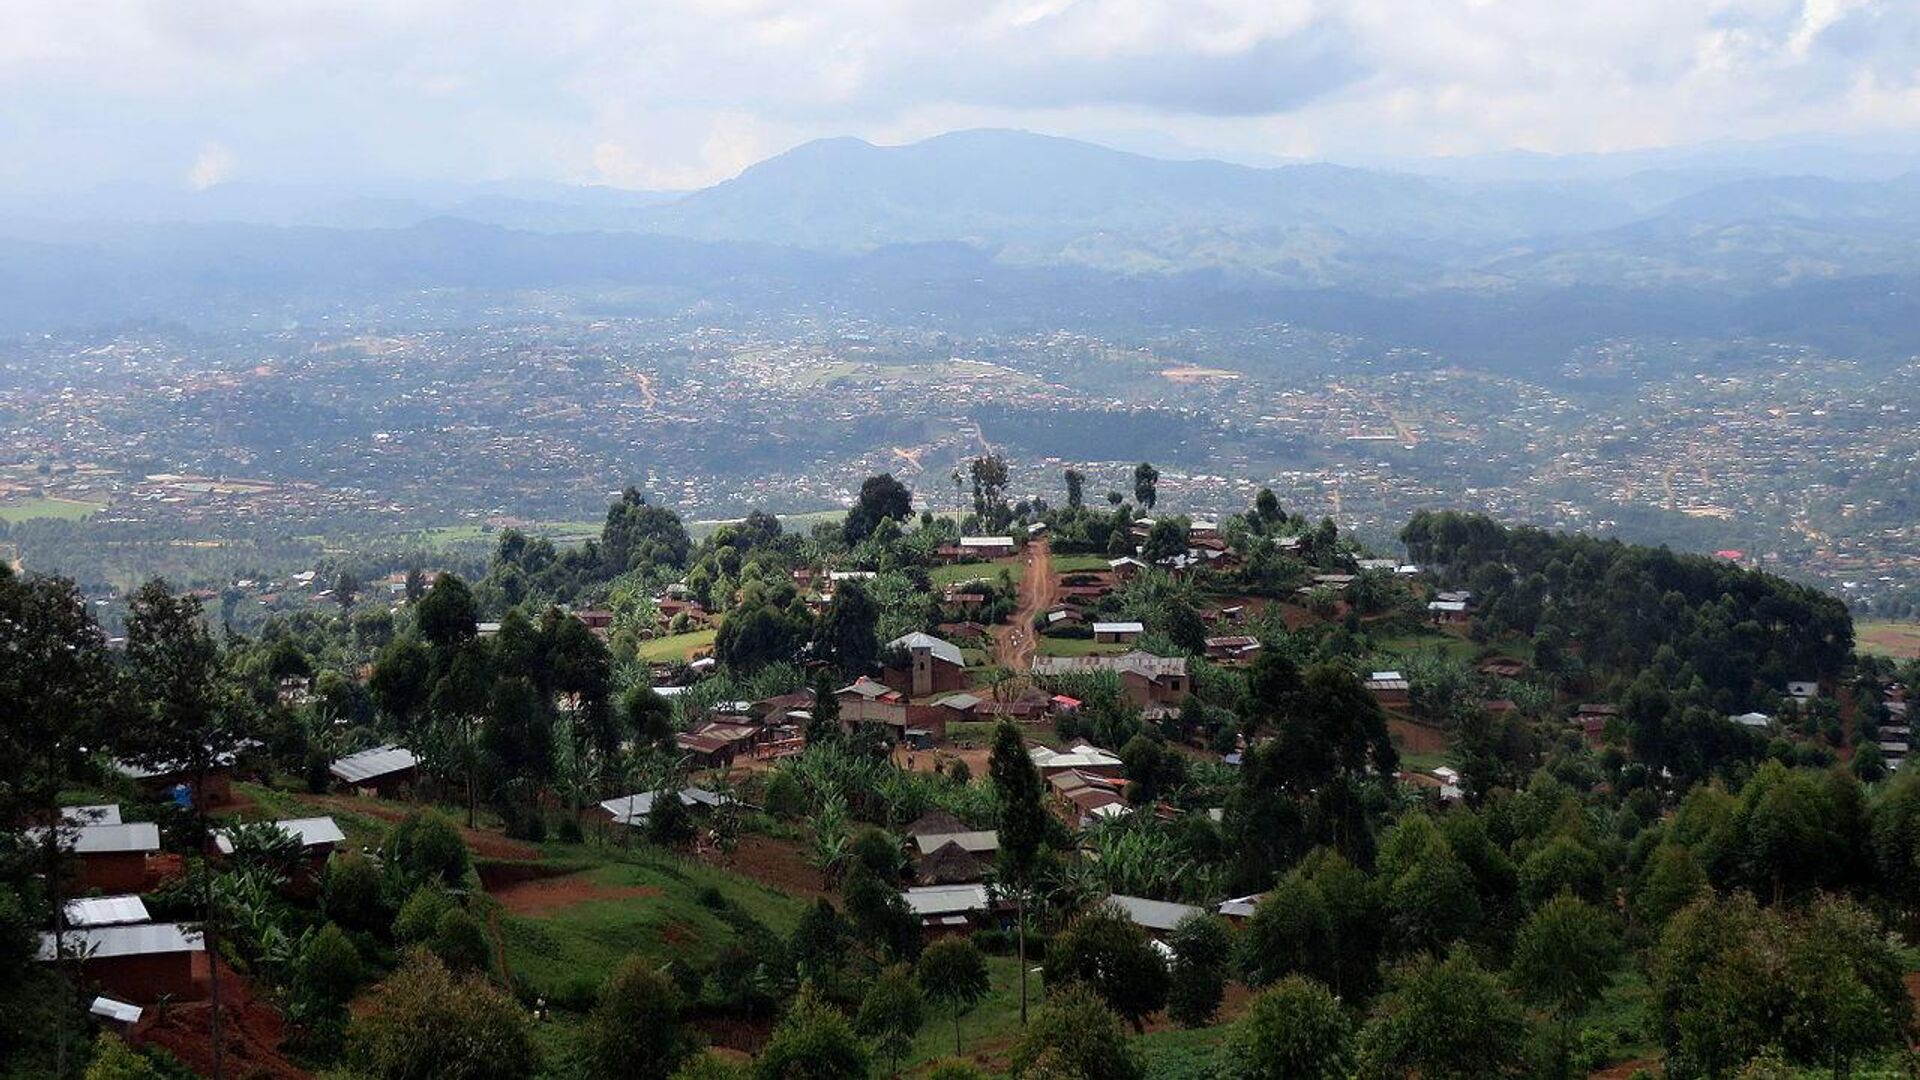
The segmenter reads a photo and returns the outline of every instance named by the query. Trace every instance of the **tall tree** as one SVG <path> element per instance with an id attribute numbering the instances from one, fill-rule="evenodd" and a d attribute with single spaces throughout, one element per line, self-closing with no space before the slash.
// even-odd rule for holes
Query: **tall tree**
<path id="1" fill-rule="evenodd" d="M 452 574 L 441 574 L 416 607 L 416 625 L 421 636 L 433 650 L 437 661 L 449 655 L 462 644 L 474 638 L 477 632 L 477 608 L 471 591 L 464 581 Z"/>
<path id="2" fill-rule="evenodd" d="M 1077 916 L 1049 945 L 1042 970 L 1049 988 L 1079 981 L 1100 996 L 1111 1009 L 1132 1024 L 1137 1033 L 1144 1032 L 1144 1019 L 1166 1005 L 1169 983 L 1167 966 L 1145 931 L 1117 908 L 1102 904 Z"/>
<path id="3" fill-rule="evenodd" d="M 54 578 L 20 578 L 0 562 L 0 696 L 7 717 L 0 725 L 0 820 L 15 821 L 34 815 L 49 823 L 37 862 L 49 893 L 56 956 L 66 956 L 64 885 L 67 844 L 62 839 L 59 794 L 89 772 L 89 754 L 102 746 L 116 726 L 117 683 L 105 650 L 105 639 L 72 582 Z M 69 1009 L 57 1009 L 55 1077 L 65 1076 Z M 8 987 L 26 985 L 26 970 L 0 970 Z M 12 931 L 7 919 L 0 916 L 0 935 Z M 0 908 L 7 907 L 8 891 L 0 887 Z"/>
<path id="4" fill-rule="evenodd" d="M 1067 493 L 1067 504 L 1069 509 L 1078 510 L 1084 506 L 1084 494 L 1085 476 L 1080 470 L 1070 468 L 1064 471 L 1064 477 Z"/>
<path id="5" fill-rule="evenodd" d="M 847 580 L 837 585 L 827 610 L 817 623 L 815 635 L 816 655 L 833 663 L 846 678 L 851 679 L 871 673 L 877 664 L 880 650 L 877 632 L 880 612 L 863 585 L 854 580 Z"/>
<path id="6" fill-rule="evenodd" d="M 857 545 L 868 539 L 882 520 L 905 521 L 912 517 L 912 492 L 889 472 L 868 477 L 863 483 L 854 505 L 847 514 L 843 527 L 843 533 L 848 545 Z"/>
<path id="7" fill-rule="evenodd" d="M 1133 480 L 1135 499 L 1143 509 L 1150 512 L 1157 502 L 1157 484 L 1160 472 L 1149 462 L 1142 462 L 1134 469 Z"/>
<path id="8" fill-rule="evenodd" d="M 1608 986 L 1617 959 L 1618 941 L 1603 912 L 1565 892 L 1538 908 L 1521 928 L 1516 939 L 1509 980 L 1525 999 L 1548 1012 L 1556 1020 L 1555 1060 L 1557 1076 L 1566 1077 L 1571 1071 L 1572 1023 Z"/>
<path id="9" fill-rule="evenodd" d="M 133 729 L 135 742 L 129 757 L 150 767 L 177 770 L 193 779 L 187 812 L 190 836 L 203 837 L 206 831 L 209 778 L 215 770 L 231 763 L 248 733 L 238 694 L 231 692 L 223 676 L 221 651 L 204 622 L 200 601 L 190 596 L 175 596 L 163 581 L 156 579 L 139 588 L 130 600 L 127 627 L 127 652 L 136 696 L 143 708 L 142 722 Z M 224 1045 L 222 1040 L 219 964 L 210 967 L 211 1031 L 215 1080 L 224 1076 Z M 214 875 L 200 876 L 208 884 L 204 900 L 208 912 L 203 928 L 208 955 L 215 955 L 215 937 L 224 919 L 215 906 Z"/>
<path id="10" fill-rule="evenodd" d="M 916 965 L 916 978 L 925 996 L 948 1006 L 953 1018 L 956 1056 L 961 1052 L 960 1033 L 960 1017 L 986 996 L 991 987 L 987 967 L 978 949 L 967 939 L 949 937 L 934 942 L 921 954 Z"/>
<path id="11" fill-rule="evenodd" d="M 990 777 L 995 791 L 1002 880 L 1011 887 L 1016 901 L 1017 951 L 1021 983 L 1020 1023 L 1025 1024 L 1028 1016 L 1028 966 L 1026 960 L 1026 898 L 1039 865 L 1045 842 L 1048 822 L 1042 799 L 1042 781 L 1016 725 L 1003 719 L 996 730 L 989 766 Z"/>

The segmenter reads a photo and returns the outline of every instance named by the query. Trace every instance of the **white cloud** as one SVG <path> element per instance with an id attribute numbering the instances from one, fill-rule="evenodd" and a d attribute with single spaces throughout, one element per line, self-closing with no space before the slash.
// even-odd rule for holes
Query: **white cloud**
<path id="1" fill-rule="evenodd" d="M 198 154 L 192 177 L 224 177 L 240 155 L 251 179 L 550 177 L 673 187 L 709 182 L 804 139 L 843 133 L 882 139 L 928 133 L 943 122 L 1077 132 L 1140 130 L 1217 154 L 1254 160 L 1301 152 L 1348 155 L 1530 149 L 1579 152 L 1808 131 L 1920 131 L 1920 7 L 1909 0 L 1618 0 L 1605 4 L 1470 0 L 912 0 L 582 0 L 550 6 L 507 0 L 396 0 L 345 6 L 326 0 L 8 0 L 0 43 L 0 185 L 175 178 L 181 158 Z M 222 148 L 204 145 L 206 116 L 219 116 Z"/>
<path id="2" fill-rule="evenodd" d="M 202 191 L 224 182 L 231 176 L 235 163 L 232 154 L 224 147 L 217 143 L 207 143 L 200 150 L 187 174 L 188 185 L 194 190 Z"/>

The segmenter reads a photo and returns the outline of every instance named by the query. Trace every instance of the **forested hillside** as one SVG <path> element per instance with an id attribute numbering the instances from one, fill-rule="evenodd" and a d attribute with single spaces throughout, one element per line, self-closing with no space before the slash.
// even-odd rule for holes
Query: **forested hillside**
<path id="1" fill-rule="evenodd" d="M 1010 496 L 1004 463 L 988 456 L 967 469 L 975 505 L 960 520 L 924 514 L 894 476 L 871 477 L 848 514 L 798 533 L 759 513 L 694 540 L 674 511 L 628 490 L 591 541 L 565 546 L 505 530 L 477 580 L 416 564 L 383 593 L 342 581 L 339 610 L 272 620 L 256 638 L 216 631 L 201 600 L 154 581 L 130 597 L 124 642 L 110 643 L 70 582 L 0 572 L 0 1076 L 557 1077 L 1369 1077 L 1764 1077 L 1909 1075 L 1911 935 L 1920 925 L 1920 779 L 1900 770 L 1914 668 L 1853 656 L 1846 610 L 1831 598 L 1731 564 L 1444 513 L 1416 516 L 1391 554 L 1289 511 L 1269 492 L 1218 522 L 1155 513 L 1157 468 L 1097 506 L 1071 471 L 1061 499 Z M 101 942 L 176 940 L 206 968 L 118 967 Z M 152 828 L 134 879 L 102 878 L 96 849 Z M 132 932 L 85 923 L 104 898 L 144 905 Z M 96 993 L 130 997 L 144 1018 L 128 1025 L 88 1013 Z"/>

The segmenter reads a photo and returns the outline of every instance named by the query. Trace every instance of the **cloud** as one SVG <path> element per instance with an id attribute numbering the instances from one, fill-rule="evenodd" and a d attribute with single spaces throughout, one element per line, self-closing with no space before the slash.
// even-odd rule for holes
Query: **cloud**
<path id="1" fill-rule="evenodd" d="M 140 180 L 177 183 L 180 160 L 195 160 L 190 180 L 225 178 L 242 158 L 249 178 L 301 180 L 551 178 L 655 186 L 704 184 L 805 139 L 846 133 L 884 141 L 972 124 L 1074 133 L 1139 130 L 1219 156 L 1261 161 L 1283 153 L 1355 156 L 1506 150 L 1597 151 L 1802 132 L 1920 132 L 1920 7 L 1909 0 L 1614 0 L 1606 5 L 1466 0 L 911 0 L 579 0 L 548 6 L 505 0 L 390 0 L 378 5 L 342 5 L 324 0 L 8 0 L 7 32 L 0 39 L 0 187 Z M 206 116 L 219 116 L 220 145 L 206 143 Z"/>
<path id="2" fill-rule="evenodd" d="M 203 191 L 224 182 L 230 177 L 235 164 L 232 154 L 224 147 L 217 143 L 207 143 L 200 150 L 187 174 L 188 185 L 194 190 Z"/>

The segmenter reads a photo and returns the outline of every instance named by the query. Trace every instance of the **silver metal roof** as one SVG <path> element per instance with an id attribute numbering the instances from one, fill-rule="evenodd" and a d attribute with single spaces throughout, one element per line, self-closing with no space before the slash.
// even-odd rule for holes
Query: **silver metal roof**
<path id="1" fill-rule="evenodd" d="M 118 804 L 98 804 L 92 805 L 62 807 L 61 814 L 63 823 L 69 825 L 115 825 L 122 824 L 121 809 Z"/>
<path id="2" fill-rule="evenodd" d="M 64 944 L 69 955 L 96 959 L 113 957 L 154 955 L 205 951 L 201 931 L 189 929 L 180 923 L 148 923 L 144 924 L 77 929 L 66 934 Z M 43 961 L 56 960 L 54 935 L 42 934 L 38 958 Z"/>
<path id="3" fill-rule="evenodd" d="M 1203 910 L 1197 907 L 1133 896 L 1115 894 L 1108 897 L 1106 903 L 1120 910 L 1134 923 L 1148 929 L 1160 931 L 1170 931 L 1183 919 Z"/>
<path id="4" fill-rule="evenodd" d="M 138 1006 L 102 996 L 94 999 L 89 1008 L 90 1015 L 126 1025 L 137 1024 L 143 1014 L 143 1010 Z"/>
<path id="5" fill-rule="evenodd" d="M 915 914 L 923 917 L 951 915 L 989 909 L 990 903 L 985 886 L 973 884 L 969 885 L 927 886 L 909 888 L 901 893 L 904 902 Z"/>
<path id="6" fill-rule="evenodd" d="M 976 854 L 999 851 L 999 839 L 996 830 L 982 830 L 953 833 L 937 833 L 914 836 L 915 843 L 922 855 L 929 854 L 950 842 L 955 843 L 967 852 Z"/>
<path id="7" fill-rule="evenodd" d="M 150 922 L 150 915 L 141 898 L 135 894 L 70 900 L 64 906 L 66 923 L 71 927 L 85 928 Z"/>
<path id="8" fill-rule="evenodd" d="M 329 771 L 335 777 L 350 784 L 398 773 L 417 766 L 418 760 L 413 752 L 403 747 L 387 745 L 343 757 L 333 762 Z"/>
<path id="9" fill-rule="evenodd" d="M 158 826 L 150 821 L 110 825 L 62 826 L 60 830 L 61 844 L 68 850 L 79 855 L 98 854 L 156 852 L 161 848 Z M 25 835 L 35 842 L 42 841 L 47 833 L 42 826 L 25 830 Z"/>
<path id="10" fill-rule="evenodd" d="M 917 648 L 926 648 L 937 658 L 960 667 L 966 666 L 964 656 L 958 646 L 944 640 L 922 632 L 914 632 L 895 639 L 887 644 L 887 648 L 904 648 L 910 650 Z"/>
<path id="11" fill-rule="evenodd" d="M 347 838 L 332 817 L 322 817 L 280 820 L 272 823 L 281 830 L 293 836 L 305 847 L 341 843 Z M 228 829 L 215 829 L 212 834 L 216 848 L 223 854 L 231 854 L 234 849 Z"/>

